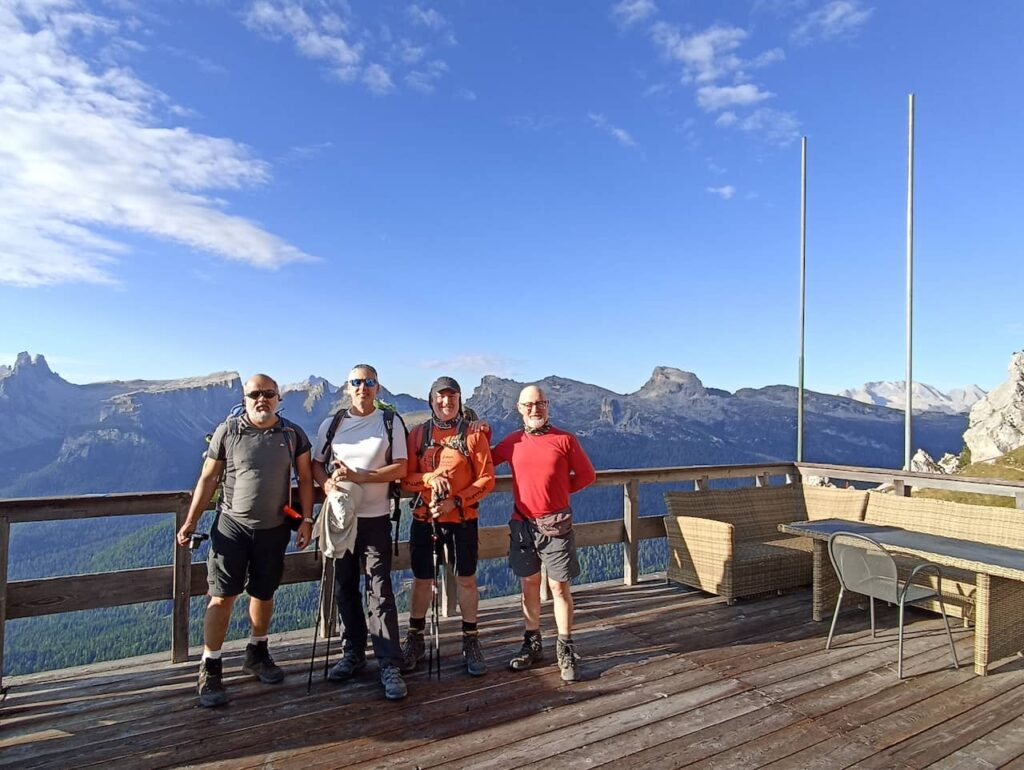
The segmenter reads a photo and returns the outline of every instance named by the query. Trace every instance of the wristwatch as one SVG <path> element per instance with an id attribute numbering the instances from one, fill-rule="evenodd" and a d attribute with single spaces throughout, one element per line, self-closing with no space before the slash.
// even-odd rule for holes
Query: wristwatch
<path id="1" fill-rule="evenodd" d="M 302 522 L 312 524 L 314 523 L 314 519 L 311 517 L 304 517 Z"/>

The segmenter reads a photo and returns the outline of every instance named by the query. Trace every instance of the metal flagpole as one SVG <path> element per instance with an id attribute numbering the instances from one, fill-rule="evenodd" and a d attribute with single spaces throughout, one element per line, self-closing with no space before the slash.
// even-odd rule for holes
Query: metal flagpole
<path id="1" fill-rule="evenodd" d="M 913 382 L 912 367 L 913 294 L 913 195 L 914 173 L 914 94 L 910 93 L 909 98 L 908 131 L 908 161 L 906 243 L 906 375 L 905 422 L 905 453 L 904 470 L 910 470 L 912 446 L 912 386 Z"/>
<path id="2" fill-rule="evenodd" d="M 800 223 L 800 306 L 799 310 L 800 326 L 797 408 L 797 445 L 796 458 L 797 462 L 802 462 L 803 458 L 804 410 L 804 366 L 805 344 L 805 286 L 806 264 L 806 196 L 807 148 L 807 136 L 801 140 L 801 200 Z"/>

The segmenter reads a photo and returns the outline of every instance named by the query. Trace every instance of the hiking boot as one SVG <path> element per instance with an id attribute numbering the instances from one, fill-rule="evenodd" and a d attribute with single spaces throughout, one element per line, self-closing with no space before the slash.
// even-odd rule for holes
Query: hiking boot
<path id="1" fill-rule="evenodd" d="M 486 673 L 487 668 L 477 634 L 463 634 L 462 652 L 466 665 L 467 672 L 472 676 L 481 676 Z"/>
<path id="2" fill-rule="evenodd" d="M 328 672 L 327 678 L 332 681 L 343 681 L 351 678 L 358 672 L 365 668 L 366 664 L 365 654 L 358 653 L 352 648 L 345 649 L 341 658 Z"/>
<path id="3" fill-rule="evenodd" d="M 556 643 L 556 655 L 561 674 L 561 679 L 566 682 L 575 682 L 579 678 L 578 663 L 580 657 L 576 650 L 575 642 L 571 641 L 565 642 L 560 639 Z"/>
<path id="4" fill-rule="evenodd" d="M 414 671 L 417 667 L 419 662 L 423 660 L 426 656 L 426 650 L 424 634 L 410 629 L 407 634 L 401 645 L 402 659 L 400 669 L 402 673 L 406 673 Z"/>
<path id="5" fill-rule="evenodd" d="M 285 675 L 283 670 L 276 665 L 269 652 L 267 640 L 263 640 L 255 644 L 248 644 L 245 651 L 245 658 L 242 668 L 243 672 L 254 675 L 262 682 L 268 684 L 276 684 L 282 682 Z"/>
<path id="6" fill-rule="evenodd" d="M 509 661 L 509 668 L 515 671 L 524 670 L 529 668 L 533 665 L 542 662 L 543 658 L 543 652 L 540 634 L 532 635 L 526 634 L 520 651 Z"/>
<path id="7" fill-rule="evenodd" d="M 389 664 L 381 668 L 380 673 L 380 681 L 384 688 L 385 697 L 389 700 L 399 700 L 405 698 L 407 694 L 407 687 L 404 681 L 398 666 Z"/>
<path id="8" fill-rule="evenodd" d="M 222 682 L 222 661 L 218 659 L 206 658 L 201 660 L 199 668 L 198 687 L 199 702 L 202 707 L 214 707 L 226 704 L 228 700 L 226 692 Z"/>

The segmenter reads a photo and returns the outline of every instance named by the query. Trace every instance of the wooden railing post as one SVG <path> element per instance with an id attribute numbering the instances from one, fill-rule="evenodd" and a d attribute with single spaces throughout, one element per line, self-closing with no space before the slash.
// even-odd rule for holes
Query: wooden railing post
<path id="1" fill-rule="evenodd" d="M 768 486 L 769 476 L 767 473 L 762 474 L 755 474 L 755 487 L 759 488 Z"/>
<path id="2" fill-rule="evenodd" d="M 3 678 L 3 656 L 5 636 L 5 627 L 7 615 L 7 582 L 10 524 L 9 519 L 5 516 L 0 518 L 0 686 L 2 686 Z"/>
<path id="3" fill-rule="evenodd" d="M 637 585 L 639 579 L 638 527 L 639 507 L 639 482 L 635 479 L 623 485 L 624 493 L 623 506 L 624 540 L 623 547 L 624 585 L 629 586 Z"/>
<path id="4" fill-rule="evenodd" d="M 894 492 L 895 496 L 911 496 L 912 487 L 902 479 L 894 479 Z"/>
<path id="5" fill-rule="evenodd" d="M 1024 509 L 1024 492 L 1016 492 L 1014 498 L 1015 496 L 1015 507 L 1018 509 Z"/>
<path id="6" fill-rule="evenodd" d="M 189 646 L 189 633 L 190 585 L 192 551 L 186 547 L 179 546 L 175 539 L 173 546 L 172 563 L 173 567 L 172 588 L 172 625 L 171 660 L 175 663 L 187 661 Z M 190 502 L 186 500 L 180 503 L 175 513 L 175 536 L 186 521 Z"/>
<path id="7" fill-rule="evenodd" d="M 710 486 L 710 478 L 708 475 L 704 475 L 699 478 L 694 480 L 694 487 L 695 491 L 707 491 Z"/>

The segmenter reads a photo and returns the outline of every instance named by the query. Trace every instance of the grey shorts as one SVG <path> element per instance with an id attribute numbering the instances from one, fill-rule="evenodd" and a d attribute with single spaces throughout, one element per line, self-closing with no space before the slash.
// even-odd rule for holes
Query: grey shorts
<path id="1" fill-rule="evenodd" d="M 529 577 L 538 573 L 542 564 L 546 567 L 549 578 L 558 582 L 567 582 L 581 574 L 575 541 L 575 534 L 571 529 L 565 537 L 551 537 L 543 534 L 530 522 L 513 518 L 509 521 L 510 535 L 509 563 L 512 570 L 519 577 Z"/>
<path id="2" fill-rule="evenodd" d="M 218 515 L 211 532 L 211 545 L 207 561 L 209 595 L 217 597 L 238 596 L 244 589 L 251 597 L 261 600 L 271 600 L 283 576 L 284 556 L 291 538 L 291 531 L 287 522 L 274 528 L 256 530 L 239 523 L 229 515 Z"/>

